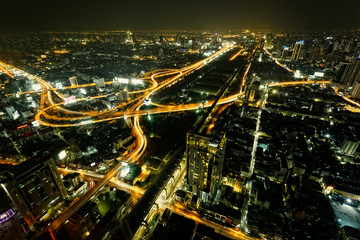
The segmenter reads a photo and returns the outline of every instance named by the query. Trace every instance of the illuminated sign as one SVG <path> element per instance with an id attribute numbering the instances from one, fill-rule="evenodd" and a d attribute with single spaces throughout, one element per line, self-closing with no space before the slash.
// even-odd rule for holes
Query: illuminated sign
<path id="1" fill-rule="evenodd" d="M 300 40 L 302 41 L 296 41 L 296 44 L 304 44 L 304 40 Z"/>

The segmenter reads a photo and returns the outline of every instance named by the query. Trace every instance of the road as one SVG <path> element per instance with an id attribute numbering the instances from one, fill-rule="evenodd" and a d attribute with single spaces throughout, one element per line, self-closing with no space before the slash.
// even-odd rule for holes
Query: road
<path id="1" fill-rule="evenodd" d="M 118 118 L 112 118 L 112 112 L 116 111 L 116 110 L 138 101 L 144 100 L 149 98 L 151 94 L 152 94 L 158 90 L 176 83 L 178 81 L 182 80 L 182 77 L 187 75 L 203 67 L 208 63 L 212 61 L 225 52 L 226 52 L 233 48 L 233 46 L 227 46 L 207 58 L 189 66 L 181 69 L 175 69 L 171 70 L 167 69 L 162 71 L 153 72 L 150 78 L 152 82 L 152 86 L 150 88 L 138 91 L 136 93 L 144 93 L 143 95 L 129 102 L 121 104 L 114 109 L 107 110 L 101 113 L 97 112 L 86 112 L 74 111 L 63 108 L 65 104 L 64 102 L 56 103 L 52 102 L 50 96 L 48 96 L 52 105 L 39 111 L 35 118 L 40 124 L 48 126 L 54 126 L 58 127 L 66 125 L 67 126 L 77 126 L 84 125 L 84 123 L 64 124 L 56 124 L 52 123 L 53 120 L 58 120 L 65 121 L 86 119 L 87 117 L 105 116 L 100 119 L 94 120 L 86 124 L 106 121 L 110 121 Z M 67 117 L 59 118 L 55 116 L 49 118 L 49 114 L 46 113 L 50 110 L 55 111 L 59 111 L 70 114 L 84 115 L 79 117 Z M 158 83 L 156 80 L 165 76 L 172 76 L 165 80 Z M 121 112 L 121 114 L 129 115 L 134 116 L 131 112 L 131 110 Z M 92 99 L 97 99 L 107 97 L 104 95 L 100 95 L 89 98 Z M 88 98 L 80 98 L 75 100 L 76 102 L 83 101 L 88 101 Z M 45 86 L 46 89 L 52 89 L 52 87 L 40 81 L 41 84 Z M 52 91 L 60 97 L 57 91 Z M 48 94 L 51 95 L 51 91 L 48 91 Z M 51 121 L 46 121 L 48 117 Z M 108 117 L 104 115 L 109 114 Z"/>
<path id="2" fill-rule="evenodd" d="M 330 81 L 325 81 L 321 80 L 323 81 L 293 81 L 278 83 L 272 83 L 268 85 L 271 86 L 281 86 L 296 85 L 303 84 L 320 83 L 328 84 L 332 82 Z M 352 112 L 359 113 L 360 111 L 360 103 L 353 100 L 346 96 L 339 94 L 339 88 L 335 87 L 333 88 L 336 94 L 341 97 L 346 101 L 356 106 L 354 107 L 347 107 L 347 111 L 348 110 Z M 264 51 L 274 60 L 276 64 L 284 68 L 290 72 L 295 72 L 295 71 L 289 68 L 284 64 L 280 63 L 264 46 Z"/>
<path id="3" fill-rule="evenodd" d="M 53 232 L 57 231 L 69 218 L 83 206 L 86 202 L 112 179 L 118 172 L 122 166 L 122 163 L 120 163 L 115 166 L 99 181 L 75 202 L 70 206 L 63 211 L 59 217 L 50 224 L 49 229 Z M 232 46 L 228 47 L 225 47 L 213 55 L 201 61 L 190 66 L 185 68 L 185 71 L 180 71 L 180 73 L 173 77 L 168 78 L 148 91 L 141 97 L 137 103 L 129 109 L 133 111 L 138 111 L 142 105 L 144 99 L 148 98 L 151 94 L 160 89 L 174 82 L 180 78 L 184 74 L 188 74 L 204 66 L 207 62 L 212 61 L 215 57 L 232 48 Z M 133 162 L 138 160 L 146 150 L 147 139 L 144 135 L 139 123 L 139 118 L 135 115 L 133 120 L 127 120 L 130 127 L 135 138 L 135 148 L 130 154 L 125 157 L 124 162 Z M 52 105 L 56 105 L 51 98 L 52 91 L 48 91 L 49 102 L 50 101 Z M 41 79 L 37 79 L 47 88 L 51 88 L 52 87 Z M 160 73 L 155 73 L 151 76 L 154 80 L 154 75 Z M 60 97 L 61 97 L 57 91 L 53 91 Z"/>
<path id="4" fill-rule="evenodd" d="M 121 190 L 125 191 L 133 196 L 137 198 L 139 198 L 144 194 L 145 190 L 141 188 L 128 184 L 122 181 L 117 180 L 113 177 L 108 183 L 109 185 L 114 186 Z M 97 181 L 105 177 L 103 176 L 105 175 L 101 174 L 93 173 L 88 171 L 82 170 L 74 170 L 66 168 L 58 168 L 58 172 L 64 175 L 71 173 L 78 173 L 84 176 L 89 179 L 93 179 L 93 180 Z"/>
<path id="5" fill-rule="evenodd" d="M 179 205 L 175 206 L 170 201 L 158 203 L 162 209 L 169 208 L 173 212 L 186 218 L 193 220 L 198 223 L 213 228 L 217 232 L 222 235 L 232 239 L 247 240 L 252 240 L 256 239 L 241 232 L 241 231 L 233 229 L 211 221 L 206 219 L 202 219 L 199 215 L 189 211 Z M 138 199 L 144 194 L 145 190 L 117 180 L 111 179 L 108 184 L 115 187 L 119 189 L 127 192 L 132 195 L 135 199 Z M 101 174 L 92 173 L 87 171 L 81 170 L 73 170 L 65 168 L 58 168 L 59 173 L 65 174 L 72 173 L 79 173 L 90 179 L 93 179 L 97 181 L 103 178 L 105 176 Z M 178 181 L 174 186 L 173 192 L 169 194 L 173 196 L 174 190 L 178 188 L 180 181 Z M 180 175 L 179 179 L 182 179 L 184 176 L 185 171 Z"/>
<path id="6" fill-rule="evenodd" d="M 167 206 L 160 206 L 162 207 L 166 207 L 170 209 L 173 212 L 184 217 L 192 220 L 200 224 L 204 225 L 213 229 L 218 233 L 231 239 L 246 240 L 253 240 L 258 239 L 247 235 L 239 230 L 236 230 L 232 228 L 226 227 L 220 224 L 202 218 L 198 215 L 185 209 L 178 206 Z"/>
<path id="7" fill-rule="evenodd" d="M 142 97 L 137 98 L 138 102 L 132 107 L 129 110 L 121 112 L 116 112 L 115 116 L 110 117 L 93 121 L 91 123 L 113 120 L 126 117 L 134 117 L 134 120 L 127 120 L 128 123 L 132 130 L 133 135 L 135 136 L 136 146 L 132 153 L 128 155 L 125 159 L 126 162 L 133 162 L 140 158 L 146 148 L 147 141 L 139 124 L 139 120 L 138 116 L 143 115 L 181 111 L 194 110 L 200 107 L 200 103 L 172 106 L 164 106 L 147 110 L 140 110 L 140 108 L 144 99 L 148 99 L 151 94 L 160 89 L 176 82 L 183 76 L 191 73 L 199 69 L 209 62 L 213 60 L 222 53 L 232 48 L 233 46 L 225 47 L 211 56 L 199 62 L 179 70 L 174 70 L 159 71 L 152 74 L 150 78 L 153 82 L 153 85 L 148 89 Z M 49 227 L 55 232 L 61 225 L 96 193 L 112 179 L 123 165 L 119 164 L 111 170 L 92 188 L 75 203 L 63 212 L 61 216 L 52 223 Z M 38 77 L 33 77 L 47 90 L 47 96 L 51 106 L 40 111 L 36 118 L 40 124 L 49 126 L 60 127 L 75 126 L 82 125 L 85 123 L 62 124 L 54 124 L 45 122 L 41 119 L 41 115 L 49 109 L 55 108 L 68 113 L 81 114 L 89 116 L 94 112 L 87 113 L 68 110 L 60 107 L 65 103 L 55 103 L 52 97 L 52 93 L 55 93 L 60 99 L 63 98 L 62 94 L 55 90 L 50 84 Z M 232 102 L 238 98 L 239 94 L 236 94 L 220 100 L 218 104 L 222 104 Z M 165 76 L 172 76 L 158 84 L 156 78 Z M 212 105 L 212 102 L 207 102 L 204 107 L 208 107 Z M 100 98 L 104 96 L 96 96 L 92 98 Z M 289 84 L 296 84 L 292 82 L 290 83 L 284 83 L 284 85 Z M 297 84 L 308 84 L 303 81 L 303 82 Z M 79 99 L 76 101 L 82 101 L 86 99 Z M 282 84 L 277 83 L 276 86 L 280 86 Z"/>

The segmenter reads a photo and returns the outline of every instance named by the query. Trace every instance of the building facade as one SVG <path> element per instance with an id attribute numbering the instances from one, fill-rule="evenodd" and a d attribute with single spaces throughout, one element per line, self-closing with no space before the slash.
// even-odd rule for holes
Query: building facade
<path id="1" fill-rule="evenodd" d="M 55 206 L 58 202 L 66 198 L 67 193 L 53 160 L 48 158 L 42 158 L 40 159 L 29 159 L 5 171 L 2 171 L 1 175 L 6 176 L 1 180 L 1 185 L 4 190 L 25 221 L 31 228 L 37 221 L 51 206 Z"/>
<path id="2" fill-rule="evenodd" d="M 220 187 L 226 144 L 226 138 L 225 134 L 220 134 L 217 136 L 207 136 L 191 133 L 187 133 L 187 140 L 186 152 L 187 162 L 187 181 L 192 192 L 197 195 L 205 202 L 210 203 L 216 201 L 216 196 Z"/>
<path id="3" fill-rule="evenodd" d="M 292 54 L 291 61 L 295 61 L 299 60 L 299 58 L 303 44 L 304 44 L 304 41 L 297 41 L 294 46 L 293 52 Z"/>

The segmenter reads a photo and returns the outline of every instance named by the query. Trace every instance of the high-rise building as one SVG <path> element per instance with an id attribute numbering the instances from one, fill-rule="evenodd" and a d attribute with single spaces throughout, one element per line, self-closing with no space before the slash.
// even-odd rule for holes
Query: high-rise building
<path id="1" fill-rule="evenodd" d="M 349 87 L 354 85 L 353 84 L 356 82 L 360 82 L 360 59 L 356 59 L 349 63 L 340 63 L 340 67 L 338 72 L 336 76 L 336 78 L 340 83 L 345 84 Z"/>
<path id="2" fill-rule="evenodd" d="M 285 61 L 287 59 L 289 51 L 289 47 L 288 46 L 284 46 L 282 50 L 281 57 L 280 56 L 281 61 Z"/>
<path id="3" fill-rule="evenodd" d="M 338 68 L 335 78 L 336 82 L 340 83 L 344 81 L 343 79 L 346 78 L 346 74 L 347 75 L 349 71 L 349 66 L 352 64 L 348 62 L 340 62 Z"/>
<path id="4" fill-rule="evenodd" d="M 321 50 L 319 46 L 314 46 L 312 50 L 310 55 L 309 62 L 312 63 L 317 62 L 315 61 L 319 60 Z"/>
<path id="5" fill-rule="evenodd" d="M 221 134 L 214 136 L 207 136 L 191 133 L 187 133 L 187 140 L 186 152 L 187 162 L 187 181 L 192 192 L 198 195 L 204 202 L 211 203 L 216 201 L 221 181 L 226 144 L 226 138 L 225 134 Z"/>
<path id="6" fill-rule="evenodd" d="M 78 84 L 77 79 L 74 75 L 73 77 L 70 77 L 69 79 L 71 86 L 77 86 Z"/>
<path id="7" fill-rule="evenodd" d="M 27 224 L 30 226 L 34 225 L 43 214 L 51 207 L 56 205 L 60 201 L 66 198 L 67 193 L 53 160 L 47 157 L 43 157 L 38 159 L 29 159 L 15 166 L 9 165 L 0 166 L 1 186 L 14 205 L 18 210 Z"/>
<path id="8" fill-rule="evenodd" d="M 355 82 L 354 85 L 353 84 L 350 94 L 351 92 L 351 97 L 355 99 L 360 99 L 360 82 Z"/>
<path id="9" fill-rule="evenodd" d="M 298 41 L 295 43 L 291 59 L 291 61 L 297 61 L 299 58 L 301 51 L 301 49 L 304 43 L 303 39 L 302 41 Z"/>
<path id="10" fill-rule="evenodd" d="M 354 139 L 351 140 L 347 139 L 343 142 L 341 149 L 346 155 L 353 155 L 356 151 L 359 146 L 360 142 Z"/>

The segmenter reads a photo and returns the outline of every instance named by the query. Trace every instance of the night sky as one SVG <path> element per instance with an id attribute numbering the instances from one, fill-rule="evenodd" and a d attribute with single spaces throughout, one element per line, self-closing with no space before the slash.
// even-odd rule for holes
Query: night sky
<path id="1" fill-rule="evenodd" d="M 328 30 L 355 29 L 360 28 L 360 0 L 242 0 L 127 0 L 21 0 L 0 0 L 0 31 L 45 30 L 63 31 L 104 30 L 122 30 L 126 29 L 135 30 L 213 30 L 258 29 L 266 29 L 273 30 L 277 29 L 292 30 Z"/>

